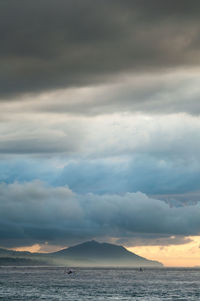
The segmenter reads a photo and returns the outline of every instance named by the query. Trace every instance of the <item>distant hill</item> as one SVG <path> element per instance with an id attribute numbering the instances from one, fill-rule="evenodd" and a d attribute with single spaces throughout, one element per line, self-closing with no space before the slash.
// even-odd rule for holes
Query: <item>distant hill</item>
<path id="1" fill-rule="evenodd" d="M 140 267 L 160 267 L 163 265 L 156 261 L 152 261 L 137 255 L 129 251 L 122 246 L 106 243 L 100 243 L 96 241 L 92 240 L 66 249 L 61 250 L 57 252 L 51 253 L 48 255 L 70 262 L 74 265 L 88 266 L 119 266 Z"/>
<path id="2" fill-rule="evenodd" d="M 17 251 L 0 248 L 0 266 L 41 266 L 50 265 L 52 264 L 52 260 L 50 261 L 48 257 L 38 253 L 32 253 L 25 251 Z"/>
<path id="3" fill-rule="evenodd" d="M 45 261 L 30 258 L 24 257 L 0 257 L 0 266 L 45 266 L 49 265 L 47 261 L 43 260 Z"/>

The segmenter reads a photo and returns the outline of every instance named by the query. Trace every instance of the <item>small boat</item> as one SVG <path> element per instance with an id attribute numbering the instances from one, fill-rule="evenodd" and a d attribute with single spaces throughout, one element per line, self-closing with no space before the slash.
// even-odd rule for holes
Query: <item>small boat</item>
<path id="1" fill-rule="evenodd" d="M 68 274 L 72 274 L 73 272 L 74 271 L 70 270 L 66 273 Z"/>
<path id="2" fill-rule="evenodd" d="M 70 269 L 65 268 L 64 273 L 64 274 L 68 274 L 69 275 L 74 273 L 74 271 Z"/>

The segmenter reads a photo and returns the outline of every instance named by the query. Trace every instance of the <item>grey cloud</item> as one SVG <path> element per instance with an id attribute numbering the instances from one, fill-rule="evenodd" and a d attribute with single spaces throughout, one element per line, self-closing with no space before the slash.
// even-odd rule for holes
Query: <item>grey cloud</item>
<path id="1" fill-rule="evenodd" d="M 164 200 L 171 206 L 182 207 L 183 205 L 187 206 L 190 205 L 194 205 L 198 203 L 200 199 L 200 191 L 198 190 L 195 191 L 191 191 L 183 193 L 171 194 L 153 195 L 150 197 L 161 199 L 159 200 Z"/>
<path id="2" fill-rule="evenodd" d="M 87 116 L 92 116 L 104 114 L 110 114 L 118 112 L 142 112 L 154 115 L 162 114 L 183 113 L 188 113 L 194 115 L 199 115 L 200 111 L 199 94 L 200 96 L 199 81 L 199 73 L 191 69 L 185 70 L 176 70 L 163 73 L 141 73 L 136 75 L 130 74 L 119 78 L 114 82 L 109 82 L 109 84 L 105 84 L 88 87 L 71 88 L 58 90 L 51 92 L 38 94 L 36 99 L 33 95 L 25 96 L 21 101 L 24 110 L 28 112 L 38 113 L 45 112 L 52 113 L 80 115 Z M 16 110 L 20 109 L 16 106 Z M 4 109 L 6 114 L 6 106 Z"/>
<path id="3" fill-rule="evenodd" d="M 39 155 L 46 156 L 58 154 L 74 154 L 81 150 L 81 145 L 85 135 L 84 129 L 80 127 L 81 122 L 74 122 L 70 119 L 62 121 L 42 118 L 38 116 L 36 120 L 34 120 L 34 116 L 30 115 L 26 118 L 17 116 L 17 118 L 13 113 L 13 120 L 1 122 L 0 137 L 0 155 Z"/>
<path id="4" fill-rule="evenodd" d="M 160 235 L 160 236 L 157 234 L 143 234 L 142 237 L 139 233 L 137 234 L 133 234 L 131 238 L 129 237 L 117 239 L 116 243 L 128 246 L 128 247 L 139 246 L 162 246 L 175 245 L 186 244 L 192 241 L 189 237 L 181 236 L 180 235 L 178 236 Z"/>
<path id="5" fill-rule="evenodd" d="M 64 141 L 64 143 L 62 139 L 56 139 L 56 137 L 51 138 L 53 137 L 44 136 L 37 134 L 39 135 L 33 135 L 36 137 L 17 137 L 13 139 L 9 140 L 8 136 L 3 142 L 2 140 L 0 148 L 0 153 L 5 154 L 33 154 L 31 155 L 38 154 L 46 154 L 44 155 L 59 153 L 68 153 L 76 151 L 76 149 L 71 142 L 71 141 Z M 62 137 L 64 138 L 67 140 L 67 137 Z"/>
<path id="6" fill-rule="evenodd" d="M 1 68 L 0 75 L 1 97 L 13 97 L 17 93 L 44 91 L 61 87 L 77 86 L 103 82 L 107 81 L 109 77 L 125 72 L 146 70 L 155 70 L 181 66 L 197 66 L 199 59 L 199 13 L 200 3 L 196 0 L 189 1 L 181 0 L 175 2 L 171 0 L 161 4 L 160 0 L 142 1 L 135 0 L 129 1 L 112 0 L 108 1 L 88 0 L 84 1 L 76 0 L 60 0 L 56 1 L 50 0 L 24 0 L 14 1 L 9 0 L 0 2 L 0 35 L 1 39 L 0 60 Z"/>
<path id="7" fill-rule="evenodd" d="M 152 235 L 158 238 L 164 235 L 169 237 L 173 235 L 197 235 L 200 231 L 200 223 L 199 219 L 200 205 L 189 206 L 176 208 L 177 207 L 170 208 L 165 202 L 150 198 L 141 193 L 127 193 L 124 195 L 103 195 L 101 196 L 92 194 L 82 195 L 75 194 L 66 187 L 54 187 L 46 186 L 38 181 L 23 184 L 15 183 L 7 185 L 1 183 L 0 190 L 0 218 L 1 222 L 0 233 L 0 245 L 5 246 L 15 246 L 20 244 L 24 245 L 39 242 L 43 243 L 47 241 L 52 244 L 66 244 L 73 240 L 78 241 L 90 238 L 114 237 L 120 239 L 133 237 L 136 233 L 141 235 L 141 239 L 147 235 Z"/>

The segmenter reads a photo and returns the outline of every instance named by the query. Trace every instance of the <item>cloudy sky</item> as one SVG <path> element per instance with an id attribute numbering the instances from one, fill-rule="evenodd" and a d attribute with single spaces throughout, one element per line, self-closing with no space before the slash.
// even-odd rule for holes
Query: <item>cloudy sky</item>
<path id="1" fill-rule="evenodd" d="M 200 261 L 200 105 L 200 1 L 168 0 L 100 0 L 0 0 L 0 124 L 0 247 L 41 251 L 54 250 L 91 239 L 122 244 L 137 253 L 151 259 L 158 259 L 167 265 L 197 265 Z"/>

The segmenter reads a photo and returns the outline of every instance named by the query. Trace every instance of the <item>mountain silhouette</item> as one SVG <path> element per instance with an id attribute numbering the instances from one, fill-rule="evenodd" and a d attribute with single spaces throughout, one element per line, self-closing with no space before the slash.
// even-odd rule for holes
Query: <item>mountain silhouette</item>
<path id="1" fill-rule="evenodd" d="M 59 252 L 50 253 L 51 256 L 64 259 L 69 261 L 77 265 L 81 265 L 104 266 L 126 266 L 135 267 L 140 266 L 153 267 L 153 266 L 161 268 L 162 264 L 156 261 L 152 261 L 145 258 L 137 255 L 129 251 L 125 247 L 107 243 L 100 243 L 96 241 L 92 240 L 93 241 L 89 241 L 58 251 Z"/>

